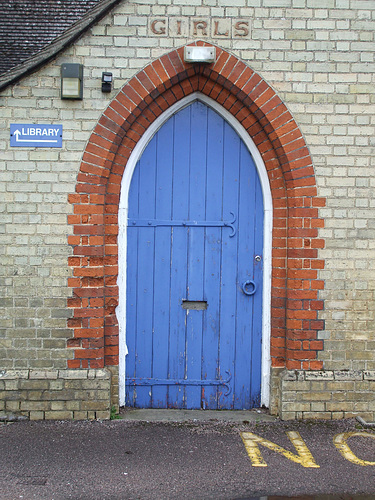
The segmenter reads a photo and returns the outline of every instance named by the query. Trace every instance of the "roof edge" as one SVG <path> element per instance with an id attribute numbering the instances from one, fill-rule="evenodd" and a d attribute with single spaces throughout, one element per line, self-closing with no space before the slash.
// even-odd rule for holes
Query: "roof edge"
<path id="1" fill-rule="evenodd" d="M 22 78 L 32 73 L 52 59 L 76 40 L 87 30 L 108 13 L 115 5 L 119 4 L 123 0 L 104 0 L 87 12 L 80 20 L 75 23 L 61 35 L 56 38 L 42 49 L 19 65 L 0 76 L 0 91 L 17 82 Z"/>

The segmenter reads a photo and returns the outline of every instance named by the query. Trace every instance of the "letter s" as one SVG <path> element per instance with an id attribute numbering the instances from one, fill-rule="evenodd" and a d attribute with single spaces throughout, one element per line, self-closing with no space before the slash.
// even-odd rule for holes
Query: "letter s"
<path id="1" fill-rule="evenodd" d="M 244 37 L 249 35 L 249 23 L 244 21 L 240 21 L 235 23 L 234 27 L 236 31 L 235 34 L 235 36 Z"/>

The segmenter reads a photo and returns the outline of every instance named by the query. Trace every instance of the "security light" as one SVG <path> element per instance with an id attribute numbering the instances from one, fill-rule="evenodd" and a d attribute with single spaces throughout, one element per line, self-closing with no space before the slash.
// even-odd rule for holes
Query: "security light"
<path id="1" fill-rule="evenodd" d="M 190 46 L 185 46 L 184 51 L 184 58 L 185 62 L 192 63 L 196 62 L 203 63 L 211 63 L 215 62 L 215 58 L 216 56 L 214 47 Z"/>
<path id="2" fill-rule="evenodd" d="M 112 73 L 107 72 L 103 72 L 102 75 L 102 92 L 106 93 L 111 92 L 112 88 L 113 77 Z"/>

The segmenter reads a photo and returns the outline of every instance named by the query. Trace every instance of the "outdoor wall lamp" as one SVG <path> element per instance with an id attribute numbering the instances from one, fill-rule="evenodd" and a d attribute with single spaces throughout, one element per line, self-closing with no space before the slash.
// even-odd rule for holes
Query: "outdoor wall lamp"
<path id="1" fill-rule="evenodd" d="M 83 65 L 74 63 L 65 63 L 61 65 L 61 99 L 83 99 Z"/>
<path id="2" fill-rule="evenodd" d="M 184 51 L 184 61 L 190 63 L 211 63 L 215 62 L 215 56 L 216 56 L 214 47 L 190 46 L 185 46 Z"/>

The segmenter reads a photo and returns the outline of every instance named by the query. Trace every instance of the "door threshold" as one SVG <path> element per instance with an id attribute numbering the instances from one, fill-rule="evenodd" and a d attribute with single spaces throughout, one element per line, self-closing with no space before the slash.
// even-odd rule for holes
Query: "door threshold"
<path id="1" fill-rule="evenodd" d="M 270 415 L 265 409 L 239 410 L 201 410 L 197 409 L 193 410 L 181 409 L 141 409 L 126 407 L 121 407 L 119 417 L 121 420 L 154 422 L 178 422 L 197 421 L 201 422 L 218 421 L 240 423 L 274 421 L 278 418 Z"/>

